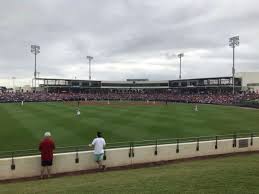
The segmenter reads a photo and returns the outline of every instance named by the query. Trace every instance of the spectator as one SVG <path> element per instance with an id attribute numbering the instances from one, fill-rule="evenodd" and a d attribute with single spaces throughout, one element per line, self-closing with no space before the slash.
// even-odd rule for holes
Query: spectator
<path id="1" fill-rule="evenodd" d="M 180 93 L 173 91 L 152 91 L 154 90 L 138 92 L 126 91 L 121 92 L 116 90 L 114 91 L 107 92 L 103 91 L 92 91 L 89 93 L 48 93 L 44 92 L 30 93 L 29 92 L 23 93 L 0 93 L 0 103 L 5 102 L 37 102 L 60 101 L 78 101 L 78 99 L 97 100 L 129 100 L 152 101 L 167 101 L 193 103 L 218 104 L 237 104 L 243 101 L 259 99 L 259 94 L 255 93 L 248 92 L 238 93 L 234 95 L 230 92 L 215 93 L 206 91 L 200 93 L 188 92 L 184 92 Z"/>
<path id="2" fill-rule="evenodd" d="M 89 144 L 90 147 L 94 146 L 94 159 L 96 163 L 97 163 L 99 168 L 104 170 L 105 169 L 105 165 L 102 164 L 104 153 L 104 148 L 106 144 L 106 143 L 103 137 L 102 136 L 101 132 L 97 132 L 97 136 L 93 141 L 91 144 Z"/>
<path id="3" fill-rule="evenodd" d="M 42 165 L 41 172 L 41 178 L 44 178 L 44 173 L 47 169 L 47 176 L 49 179 L 50 175 L 51 168 L 53 161 L 53 152 L 55 148 L 55 144 L 53 140 L 51 138 L 51 134 L 50 132 L 46 132 L 44 135 L 44 139 L 40 142 L 39 146 L 39 150 L 41 153 L 41 167 Z"/>

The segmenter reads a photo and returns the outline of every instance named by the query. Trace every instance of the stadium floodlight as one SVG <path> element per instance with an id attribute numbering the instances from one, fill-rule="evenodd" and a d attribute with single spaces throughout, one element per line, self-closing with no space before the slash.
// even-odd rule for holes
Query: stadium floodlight
<path id="1" fill-rule="evenodd" d="M 35 60 L 34 73 L 35 88 L 36 91 L 36 83 L 37 71 L 36 56 L 36 55 L 40 53 L 40 46 L 36 45 L 31 45 L 31 54 L 32 52 L 35 56 Z"/>
<path id="2" fill-rule="evenodd" d="M 184 53 L 181 53 L 177 55 L 180 59 L 180 66 L 179 79 L 181 79 L 181 60 L 183 56 L 184 58 Z"/>
<path id="3" fill-rule="evenodd" d="M 233 50 L 233 61 L 232 74 L 232 78 L 233 90 L 233 94 L 235 94 L 235 47 L 239 46 L 239 36 L 235 36 L 230 38 L 229 39 L 229 45 Z"/>
<path id="4" fill-rule="evenodd" d="M 89 80 L 91 80 L 91 60 L 94 58 L 92 56 L 88 56 L 86 57 L 89 61 Z"/>

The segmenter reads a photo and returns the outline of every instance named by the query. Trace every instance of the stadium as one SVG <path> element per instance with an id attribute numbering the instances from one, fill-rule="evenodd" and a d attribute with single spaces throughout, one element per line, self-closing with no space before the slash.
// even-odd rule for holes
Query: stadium
<path id="1" fill-rule="evenodd" d="M 176 138 L 223 135 L 238 133 L 248 133 L 257 132 L 257 122 L 249 118 L 256 118 L 257 114 L 254 110 L 245 109 L 239 107 L 258 107 L 257 100 L 259 96 L 255 88 L 246 89 L 248 84 L 259 82 L 257 73 L 248 73 L 249 81 L 241 77 L 235 78 L 235 94 L 232 93 L 233 87 L 232 77 L 221 77 L 157 81 L 150 81 L 146 79 L 134 79 L 123 81 L 72 80 L 64 79 L 36 78 L 39 84 L 30 91 L 2 92 L 0 98 L 3 122 L 6 122 L 7 132 L 2 131 L 2 136 L 10 143 L 3 143 L 1 151 L 34 149 L 44 130 L 48 129 L 62 136 L 55 139 L 61 147 L 82 145 L 90 141 L 96 131 L 102 130 L 110 143 L 129 141 L 137 141 L 153 139 Z M 15 134 L 19 134 L 17 138 L 9 140 L 9 129 Z M 239 114 L 240 110 L 247 113 L 247 118 Z M 75 116 L 78 109 L 81 113 L 80 117 Z M 224 122 L 228 120 L 237 120 L 234 122 Z M 222 127 L 216 125 L 221 122 Z M 70 138 L 71 134 L 75 138 Z"/>
<path id="2" fill-rule="evenodd" d="M 40 174 L 40 157 L 38 147 L 39 142 L 46 131 L 50 131 L 55 141 L 56 147 L 51 171 L 54 178 L 46 182 L 39 182 L 46 187 L 51 186 L 51 192 L 65 191 L 74 192 L 91 192 L 95 189 L 97 193 L 104 191 L 115 193 L 119 193 L 118 186 L 111 183 L 118 180 L 116 176 L 123 177 L 121 186 L 129 187 L 125 193 L 150 191 L 161 192 L 193 192 L 192 188 L 181 189 L 183 180 L 194 181 L 191 186 L 196 188 L 201 192 L 212 192 L 214 187 L 221 187 L 222 183 L 214 182 L 222 176 L 229 181 L 233 168 L 232 163 L 236 163 L 235 169 L 251 179 L 250 174 L 243 173 L 245 168 L 249 172 L 254 168 L 258 157 L 254 153 L 259 151 L 258 104 L 259 95 L 258 91 L 259 73 L 255 72 L 242 72 L 232 76 L 153 81 L 146 79 L 128 79 L 124 81 L 80 80 L 74 79 L 44 78 L 35 76 L 31 87 L 9 90 L 5 87 L 1 87 L 0 98 L 1 132 L 0 165 L 0 180 L 3 184 L 3 191 L 0 186 L 0 192 L 16 193 L 18 187 L 27 193 L 24 189 L 29 185 L 29 193 L 37 192 L 41 193 L 46 191 L 36 187 Z M 105 172 L 99 170 L 94 162 L 92 150 L 88 145 L 92 140 L 98 130 L 103 134 L 107 143 L 104 153 Z M 216 173 L 213 177 L 209 175 L 205 176 L 206 181 L 205 188 L 194 186 L 205 180 L 197 178 L 207 172 Z M 103 177 L 103 184 L 105 188 L 101 189 L 91 181 L 100 179 L 99 175 Z M 243 186 L 237 187 L 235 182 L 229 190 L 237 189 L 239 193 L 246 191 Z M 155 181 L 154 186 L 146 185 L 143 189 L 139 182 L 150 183 L 149 177 L 153 177 L 151 182 Z M 69 186 L 65 188 L 54 186 L 63 180 Z M 172 188 L 166 179 L 173 179 L 177 186 Z M 225 186 L 216 190 L 225 193 Z M 83 184 L 84 179 L 91 182 Z M 219 168 L 223 169 L 221 173 L 217 172 Z M 245 181 L 243 184 L 252 184 Z M 132 188 L 131 183 L 137 186 Z M 206 171 L 200 166 L 205 166 Z M 236 181 L 241 179 L 237 176 Z"/>
<path id="3" fill-rule="evenodd" d="M 62 1 L 50 2 L 46 1 L 19 3 L 14 0 L 13 4 L 1 2 L 0 10 L 7 22 L 0 21 L 0 39 L 3 43 L 0 49 L 0 194 L 24 193 L 28 194 L 37 193 L 258 193 L 259 161 L 259 82 L 258 55 L 255 51 L 259 42 L 253 38 L 257 19 L 257 2 L 252 2 L 253 8 L 244 2 L 234 1 L 230 4 L 237 4 L 231 14 L 224 14 L 230 5 L 220 1 L 214 3 L 172 2 L 125 2 L 75 2 L 66 3 Z M 234 28 L 239 33 L 229 34 Z M 239 34 L 242 42 L 239 48 Z"/>
<path id="4" fill-rule="evenodd" d="M 32 87 L 32 91 L 21 91 L 11 92 L 3 91 L 0 95 L 0 110 L 2 127 L 1 132 L 2 139 L 0 148 L 2 180 L 33 179 L 38 175 L 38 155 L 37 144 L 46 130 L 51 131 L 57 145 L 55 152 L 57 155 L 54 160 L 57 164 L 54 171 L 55 177 L 68 172 L 76 174 L 81 172 L 87 173 L 96 168 L 91 162 L 91 149 L 86 146 L 95 135 L 96 131 L 100 131 L 104 134 L 107 142 L 106 155 L 107 175 L 118 167 L 127 169 L 137 167 L 141 165 L 139 170 L 116 172 L 123 176 L 133 173 L 141 173 L 143 167 L 168 162 L 169 168 L 173 170 L 175 166 L 171 162 L 183 159 L 220 155 L 224 155 L 248 151 L 253 153 L 257 150 L 258 124 L 258 106 L 259 95 L 255 89 L 247 86 L 257 82 L 258 74 L 253 73 L 248 76 L 249 80 L 239 77 L 235 78 L 235 94 L 232 93 L 233 89 L 232 77 L 221 77 L 159 81 L 150 81 L 146 79 L 133 79 L 125 81 L 72 80 L 64 79 L 36 78 L 39 83 L 38 87 Z M 202 164 L 217 167 L 216 162 L 222 161 L 231 163 L 238 158 L 242 159 L 243 156 L 236 156 L 232 158 L 222 158 L 201 162 L 182 164 L 187 169 L 194 165 Z M 30 162 L 33 167 L 29 171 L 26 163 L 27 157 L 32 157 Z M 157 167 L 143 173 L 152 174 L 154 170 L 167 167 Z M 173 156 L 169 158 L 167 149 L 175 150 Z M 79 183 L 82 179 L 81 175 L 75 178 Z M 68 154 L 64 163 L 63 154 Z M 76 113 L 79 109 L 81 113 L 78 117 Z M 117 149 L 121 149 L 120 153 L 117 157 Z M 234 150 L 225 150 L 227 146 Z M 117 161 L 113 161 L 118 157 L 122 157 Z M 253 154 L 249 160 L 253 161 Z M 10 134 L 15 134 L 11 139 Z M 170 178 L 170 173 L 165 176 Z M 213 150 L 208 149 L 211 145 Z"/>

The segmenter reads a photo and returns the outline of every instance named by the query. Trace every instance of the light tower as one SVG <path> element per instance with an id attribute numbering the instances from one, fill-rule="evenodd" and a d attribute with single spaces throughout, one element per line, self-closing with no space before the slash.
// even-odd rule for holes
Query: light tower
<path id="1" fill-rule="evenodd" d="M 35 62 L 34 71 L 34 75 L 35 89 L 36 91 L 36 84 L 37 70 L 36 55 L 40 53 L 40 46 L 36 45 L 31 45 L 31 51 L 35 56 Z"/>
<path id="2" fill-rule="evenodd" d="M 91 60 L 94 58 L 92 56 L 88 56 L 86 57 L 89 61 L 89 80 L 91 80 Z"/>
<path id="3" fill-rule="evenodd" d="M 233 50 L 233 60 L 232 75 L 233 91 L 233 95 L 235 92 L 235 47 L 238 46 L 239 46 L 239 36 L 235 36 L 230 38 L 229 39 L 229 45 Z"/>
<path id="4" fill-rule="evenodd" d="M 38 79 L 40 76 L 40 72 L 36 72 Z M 38 85 L 39 87 L 40 80 L 38 80 Z"/>
<path id="5" fill-rule="evenodd" d="M 12 77 L 13 85 L 13 92 L 15 89 L 15 81 L 16 77 Z"/>
<path id="6" fill-rule="evenodd" d="M 180 59 L 180 67 L 179 78 L 181 81 L 181 58 L 184 57 L 184 53 L 181 53 L 177 55 Z"/>

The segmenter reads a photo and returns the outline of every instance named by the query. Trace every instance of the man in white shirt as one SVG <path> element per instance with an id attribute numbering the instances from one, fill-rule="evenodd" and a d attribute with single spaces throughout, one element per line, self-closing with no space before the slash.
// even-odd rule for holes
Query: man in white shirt
<path id="1" fill-rule="evenodd" d="M 97 136 L 93 141 L 91 144 L 89 144 L 90 147 L 94 146 L 94 158 L 99 167 L 100 168 L 105 169 L 105 165 L 102 164 L 104 153 L 104 148 L 106 144 L 106 143 L 103 137 L 102 136 L 101 132 L 97 132 Z"/>

